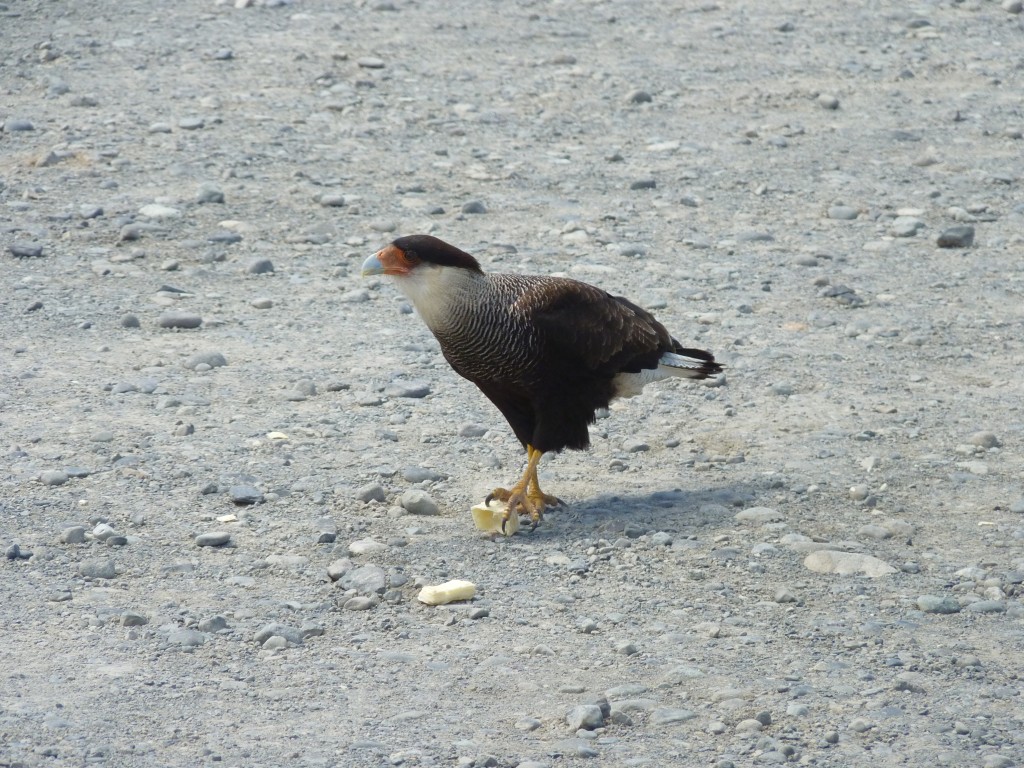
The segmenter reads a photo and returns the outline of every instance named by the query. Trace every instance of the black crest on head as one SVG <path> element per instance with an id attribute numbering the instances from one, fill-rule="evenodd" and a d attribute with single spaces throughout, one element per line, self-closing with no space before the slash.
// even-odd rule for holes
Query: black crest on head
<path id="1" fill-rule="evenodd" d="M 399 237 L 393 241 L 393 245 L 402 250 L 410 257 L 441 266 L 460 268 L 482 273 L 482 269 L 476 259 L 469 254 L 433 236 L 421 234 Z"/>

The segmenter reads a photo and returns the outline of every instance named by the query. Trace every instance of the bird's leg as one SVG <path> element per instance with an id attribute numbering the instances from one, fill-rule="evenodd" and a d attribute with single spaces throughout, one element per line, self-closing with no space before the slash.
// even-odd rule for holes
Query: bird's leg
<path id="1" fill-rule="evenodd" d="M 503 516 L 503 525 L 514 514 L 518 514 L 520 510 L 530 516 L 534 529 L 542 518 L 545 507 L 563 504 L 560 500 L 541 491 L 537 474 L 537 467 L 544 452 L 527 444 L 528 461 L 522 477 L 511 489 L 496 488 L 485 498 L 485 503 L 489 503 L 494 498 L 507 503 L 507 508 Z"/>

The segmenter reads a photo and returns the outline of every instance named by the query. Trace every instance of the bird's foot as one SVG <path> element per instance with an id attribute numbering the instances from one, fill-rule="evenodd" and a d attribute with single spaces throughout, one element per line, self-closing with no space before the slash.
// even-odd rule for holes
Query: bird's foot
<path id="1" fill-rule="evenodd" d="M 489 504 L 494 499 L 506 503 L 507 507 L 503 515 L 502 528 L 504 532 L 505 523 L 514 514 L 521 514 L 531 517 L 531 530 L 536 529 L 543 518 L 543 513 L 546 507 L 565 506 L 564 502 L 556 497 L 543 493 L 539 488 L 526 490 L 519 488 L 510 489 L 496 488 L 485 498 L 485 504 Z"/>

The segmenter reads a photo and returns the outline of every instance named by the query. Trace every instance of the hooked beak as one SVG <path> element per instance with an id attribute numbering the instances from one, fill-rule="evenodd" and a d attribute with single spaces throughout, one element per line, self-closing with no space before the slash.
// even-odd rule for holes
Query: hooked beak
<path id="1" fill-rule="evenodd" d="M 380 260 L 380 251 L 366 259 L 362 265 L 361 272 L 362 277 L 385 274 L 385 267 Z"/>

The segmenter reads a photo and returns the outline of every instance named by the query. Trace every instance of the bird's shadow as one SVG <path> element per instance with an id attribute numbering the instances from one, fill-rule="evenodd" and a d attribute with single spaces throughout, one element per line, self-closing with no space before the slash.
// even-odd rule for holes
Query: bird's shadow
<path id="1" fill-rule="evenodd" d="M 532 534 L 544 538 L 566 539 L 600 537 L 604 538 L 624 536 L 634 537 L 647 533 L 661 531 L 676 535 L 706 535 L 711 531 L 732 525 L 734 516 L 739 509 L 754 505 L 767 489 L 748 484 L 733 484 L 718 487 L 688 490 L 678 488 L 654 491 L 646 494 L 601 494 L 549 510 L 540 526 Z"/>

